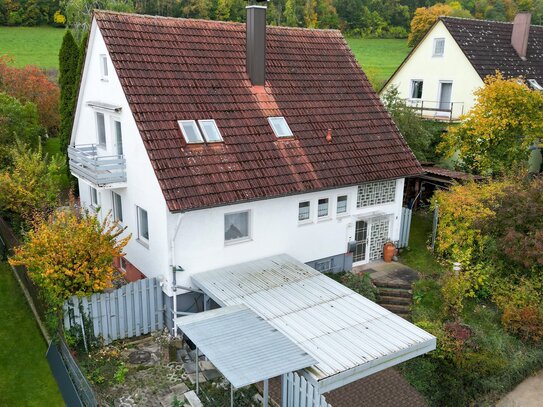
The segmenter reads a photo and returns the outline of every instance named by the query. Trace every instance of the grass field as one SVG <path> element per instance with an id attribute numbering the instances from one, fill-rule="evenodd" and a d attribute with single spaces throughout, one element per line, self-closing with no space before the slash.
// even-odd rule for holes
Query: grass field
<path id="1" fill-rule="evenodd" d="M 30 64 L 49 69 L 58 69 L 58 55 L 64 33 L 64 29 L 44 26 L 45 27 L 0 27 L 0 55 L 8 55 L 14 58 L 14 65 L 21 67 Z"/>
<path id="2" fill-rule="evenodd" d="M 4 262 L 0 262 L 0 402 L 0 406 L 41 406 L 46 405 L 51 407 L 64 406 L 62 398 L 45 357 L 46 345 L 23 295 L 8 265 Z"/>
<path id="3" fill-rule="evenodd" d="M 402 62 L 410 51 L 406 39 L 375 39 L 353 38 L 347 38 L 347 41 L 357 59 L 376 90 L 380 90 L 385 81 L 393 74 L 396 69 Z"/>

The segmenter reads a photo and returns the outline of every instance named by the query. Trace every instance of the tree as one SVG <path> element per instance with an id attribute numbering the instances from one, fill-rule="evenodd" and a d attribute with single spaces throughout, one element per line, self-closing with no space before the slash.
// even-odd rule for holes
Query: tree
<path id="1" fill-rule="evenodd" d="M 10 153 L 14 162 L 0 173 L 0 210 L 7 211 L 16 215 L 19 219 L 28 222 L 37 214 L 49 212 L 58 206 L 61 192 L 65 188 L 66 172 L 65 163 L 58 157 L 54 156 L 50 158 L 42 154 L 41 147 L 33 151 L 22 143 L 18 143 L 18 145 L 11 148 Z"/>
<path id="2" fill-rule="evenodd" d="M 57 85 L 47 77 L 43 70 L 34 66 L 27 66 L 23 68 L 17 68 L 9 65 L 9 59 L 5 57 L 0 57 L 0 92 L 4 92 L 18 99 L 23 103 L 32 102 L 37 108 L 40 122 L 50 135 L 56 134 L 58 130 L 60 121 L 59 112 L 59 89 Z"/>
<path id="3" fill-rule="evenodd" d="M 392 88 L 382 96 L 384 104 L 394 121 L 400 132 L 415 155 L 419 160 L 423 161 L 431 159 L 434 155 L 433 146 L 434 135 L 426 128 L 424 122 L 411 108 L 406 105 L 405 101 L 400 98 L 397 88 Z"/>
<path id="4" fill-rule="evenodd" d="M 333 4 L 333 0 L 317 0 L 318 27 L 324 29 L 337 29 L 339 26 L 339 18 L 336 9 Z"/>
<path id="5" fill-rule="evenodd" d="M 318 16 L 316 8 L 317 6 L 317 1 L 315 0 L 306 0 L 304 10 L 304 17 L 305 27 L 310 28 L 317 28 L 318 24 Z"/>
<path id="6" fill-rule="evenodd" d="M 409 34 L 408 41 L 408 46 L 416 46 L 422 39 L 440 16 L 471 17 L 470 13 L 462 8 L 459 2 L 453 2 L 448 4 L 437 3 L 430 7 L 425 7 L 417 8 L 412 19 L 410 24 L 411 30 Z"/>
<path id="7" fill-rule="evenodd" d="M 530 147 L 539 139 L 543 139 L 543 94 L 528 87 L 521 78 L 514 78 L 506 79 L 498 71 L 495 76 L 488 76 L 485 80 L 485 85 L 475 92 L 476 101 L 474 106 L 465 117 L 461 125 L 455 127 L 451 127 L 439 148 L 449 157 L 457 155 L 460 165 L 472 172 L 476 173 L 497 175 L 511 172 L 519 166 L 526 166 L 530 155 Z"/>
<path id="8" fill-rule="evenodd" d="M 215 16 L 216 19 L 222 21 L 228 21 L 230 17 L 231 0 L 218 0 L 217 5 Z"/>
<path id="9" fill-rule="evenodd" d="M 298 19 L 296 11 L 295 1 L 293 0 L 286 0 L 285 7 L 284 15 L 285 21 L 287 26 L 291 26 L 294 27 L 298 26 Z"/>
<path id="10" fill-rule="evenodd" d="M 40 138 L 43 134 L 43 129 L 39 123 L 38 113 L 35 105 L 31 102 L 23 103 L 11 96 L 5 93 L 0 93 L 0 168 L 7 166 L 11 162 L 12 156 L 12 149 L 15 145 L 17 139 L 26 144 L 35 147 L 40 143 Z"/>
<path id="11" fill-rule="evenodd" d="M 80 50 L 70 30 L 66 30 L 59 54 L 59 82 L 61 90 L 60 95 L 60 107 L 61 121 L 59 134 L 61 143 L 61 150 L 66 151 L 69 142 L 73 124 L 77 98 L 79 77 L 78 76 L 78 67 Z"/>
<path id="12" fill-rule="evenodd" d="M 111 287 L 114 275 L 113 258 L 123 256 L 122 250 L 128 242 L 131 236 L 120 237 L 124 230 L 119 228 L 117 223 L 110 222 L 109 215 L 101 223 L 95 215 L 86 212 L 80 213 L 74 205 L 49 215 L 37 217 L 23 244 L 15 249 L 14 256 L 9 259 L 11 266 L 22 265 L 26 266 L 30 277 L 36 285 L 40 287 L 49 305 L 58 309 L 63 301 L 74 295 L 83 296 L 102 291 Z"/>

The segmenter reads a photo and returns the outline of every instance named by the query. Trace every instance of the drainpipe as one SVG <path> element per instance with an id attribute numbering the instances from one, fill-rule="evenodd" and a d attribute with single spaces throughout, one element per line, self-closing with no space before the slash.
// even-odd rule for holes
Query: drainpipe
<path id="1" fill-rule="evenodd" d="M 170 242 L 171 260 L 172 273 L 173 275 L 172 281 L 173 301 L 173 309 L 172 322 L 173 336 L 177 338 L 177 330 L 175 324 L 175 320 L 177 316 L 177 283 L 176 278 L 177 266 L 175 260 L 175 243 L 176 237 L 180 229 L 183 217 L 186 214 L 182 213 L 179 216 L 173 236 Z"/>

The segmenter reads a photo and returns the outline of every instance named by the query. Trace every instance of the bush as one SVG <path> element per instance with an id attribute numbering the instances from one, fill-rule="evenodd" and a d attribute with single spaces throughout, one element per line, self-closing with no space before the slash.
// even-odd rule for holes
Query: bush
<path id="1" fill-rule="evenodd" d="M 340 282 L 349 288 L 372 301 L 376 302 L 378 292 L 377 288 L 374 286 L 368 273 L 364 273 L 356 274 L 348 272 L 343 275 L 340 279 Z"/>

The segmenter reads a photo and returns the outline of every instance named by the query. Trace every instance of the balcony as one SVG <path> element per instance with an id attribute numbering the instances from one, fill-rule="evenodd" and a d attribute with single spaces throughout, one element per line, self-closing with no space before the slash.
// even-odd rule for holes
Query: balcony
<path id="1" fill-rule="evenodd" d="M 98 187 L 114 188 L 124 186 L 127 180 L 126 171 L 126 159 L 121 155 L 111 155 L 107 156 L 98 154 L 97 146 L 93 144 L 88 145 L 68 146 L 69 165 L 71 172 L 74 176 L 81 178 L 93 184 Z"/>
<path id="2" fill-rule="evenodd" d="M 431 120 L 454 121 L 458 121 L 464 113 L 464 102 L 453 102 L 433 101 L 414 99 L 406 99 L 406 105 L 421 116 L 422 118 Z"/>

